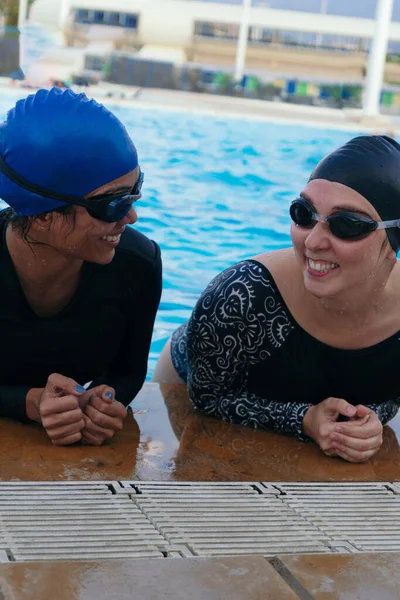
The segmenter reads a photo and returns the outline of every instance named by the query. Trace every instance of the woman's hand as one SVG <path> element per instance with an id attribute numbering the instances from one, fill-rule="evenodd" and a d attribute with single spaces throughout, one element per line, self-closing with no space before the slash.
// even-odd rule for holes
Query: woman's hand
<path id="1" fill-rule="evenodd" d="M 45 389 L 35 391 L 37 391 L 31 401 L 30 412 L 33 416 L 31 418 L 41 423 L 48 435 L 52 443 L 57 446 L 71 445 L 81 440 L 82 436 L 82 431 L 85 424 L 82 411 L 79 405 L 79 399 L 85 390 L 74 380 L 58 374 L 53 374 L 49 376 Z"/>
<path id="2" fill-rule="evenodd" d="M 341 422 L 336 425 L 331 435 L 332 443 L 335 453 L 350 462 L 360 463 L 368 460 L 377 453 L 383 442 L 383 426 L 376 413 L 372 410 L 362 405 L 356 407 L 356 415 L 348 422 Z"/>
<path id="3" fill-rule="evenodd" d="M 124 405 L 115 400 L 115 390 L 109 386 L 101 385 L 86 392 L 80 400 L 83 411 L 83 415 L 85 422 L 85 426 L 82 432 L 82 440 L 87 443 L 93 445 L 101 445 L 105 441 L 112 438 L 116 432 L 122 430 L 123 426 L 123 422 L 127 415 L 127 411 Z"/>
<path id="4" fill-rule="evenodd" d="M 327 456 L 337 456 L 338 454 L 333 444 L 332 434 L 334 430 L 338 425 L 337 422 L 340 415 L 350 418 L 356 415 L 357 409 L 346 401 L 338 398 L 330 397 L 320 403 L 309 408 L 303 419 L 303 427 L 304 433 L 315 441 Z"/>
<path id="5" fill-rule="evenodd" d="M 383 439 L 383 425 L 374 411 L 362 405 L 354 406 L 342 399 L 334 398 L 329 398 L 319 404 L 311 407 L 307 412 L 303 421 L 304 432 L 315 441 L 327 456 L 338 456 L 350 462 L 360 463 L 369 460 L 381 447 Z M 349 418 L 349 422 L 338 422 L 339 414 Z"/>

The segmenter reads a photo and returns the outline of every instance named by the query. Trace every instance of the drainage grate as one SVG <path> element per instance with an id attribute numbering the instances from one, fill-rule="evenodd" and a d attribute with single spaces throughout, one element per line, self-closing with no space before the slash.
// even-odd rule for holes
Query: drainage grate
<path id="1" fill-rule="evenodd" d="M 0 562 L 13 561 L 130 558 L 153 558 L 195 556 L 221 556 L 254 554 L 272 556 L 279 554 L 400 551 L 400 484 L 396 483 L 223 483 L 126 481 L 121 483 L 92 482 L 0 483 Z"/>
<path id="2" fill-rule="evenodd" d="M 330 552 L 329 539 L 320 529 L 299 515 L 289 506 L 285 505 L 279 497 L 279 490 L 272 486 L 264 488 L 257 483 L 214 484 L 194 483 L 163 483 L 123 482 L 124 487 L 134 487 L 138 493 L 131 498 L 172 546 L 185 546 L 194 556 L 221 556 L 245 554 L 261 554 L 271 556 L 276 554 L 293 553 L 313 553 Z"/>
<path id="3" fill-rule="evenodd" d="M 340 549 L 345 543 L 350 551 L 366 551 L 375 552 L 400 550 L 400 497 L 396 491 L 397 486 L 388 484 L 350 483 L 348 484 L 276 484 L 283 494 L 282 499 L 301 516 L 317 526 L 332 539 L 331 545 L 332 549 Z"/>
<path id="4" fill-rule="evenodd" d="M 135 508 L 129 497 L 115 496 L 106 483 L 16 483 L 0 483 L 0 548 L 6 548 L 16 561 L 78 559 L 133 558 L 163 557 L 164 539 L 151 525 L 139 509 Z"/>

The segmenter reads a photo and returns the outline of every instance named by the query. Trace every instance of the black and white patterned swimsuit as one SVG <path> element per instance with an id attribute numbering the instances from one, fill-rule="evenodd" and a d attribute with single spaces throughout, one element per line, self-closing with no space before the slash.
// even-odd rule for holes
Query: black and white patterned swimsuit
<path id="1" fill-rule="evenodd" d="M 331 396 L 345 399 L 354 405 L 363 404 L 373 409 L 384 424 L 394 417 L 399 408 L 400 386 L 399 368 L 400 362 L 400 332 L 380 343 L 365 349 L 347 350 L 331 347 L 315 339 L 297 324 L 287 307 L 271 274 L 265 266 L 254 260 L 245 260 L 218 275 L 207 287 L 194 308 L 191 318 L 172 335 L 171 356 L 175 368 L 182 379 L 188 383 L 189 396 L 195 406 L 210 415 L 233 423 L 291 433 L 306 441 L 302 426 L 304 416 L 309 407 Z"/>

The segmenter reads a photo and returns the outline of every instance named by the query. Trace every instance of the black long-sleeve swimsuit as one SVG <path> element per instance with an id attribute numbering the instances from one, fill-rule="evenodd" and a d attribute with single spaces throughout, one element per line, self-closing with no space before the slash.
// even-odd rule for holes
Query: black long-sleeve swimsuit
<path id="1" fill-rule="evenodd" d="M 29 389 L 44 387 L 50 374 L 57 373 L 72 378 L 82 385 L 91 381 L 91 387 L 104 383 L 115 388 L 117 400 L 128 406 L 142 386 L 147 372 L 147 363 L 154 322 L 160 299 L 162 270 L 160 250 L 157 244 L 132 228 L 127 226 L 116 249 L 114 259 L 106 265 L 85 262 L 77 291 L 68 306 L 55 316 L 48 318 L 38 317 L 26 300 L 6 245 L 6 223 L 0 221 L 0 416 L 26 421 L 26 396 Z"/>

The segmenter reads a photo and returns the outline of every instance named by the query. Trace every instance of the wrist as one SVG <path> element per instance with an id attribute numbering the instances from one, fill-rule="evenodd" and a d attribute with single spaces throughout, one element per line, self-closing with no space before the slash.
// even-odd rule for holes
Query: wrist
<path id="1" fill-rule="evenodd" d="M 26 398 L 26 411 L 27 417 L 31 420 L 36 422 L 41 423 L 41 419 L 39 409 L 39 404 L 41 396 L 43 392 L 44 388 L 33 388 L 28 391 Z"/>
<path id="2" fill-rule="evenodd" d="M 303 424 L 303 431 L 305 435 L 311 438 L 313 438 L 312 432 L 312 428 L 313 412 L 315 408 L 315 406 L 310 406 L 304 416 L 302 426 Z"/>

